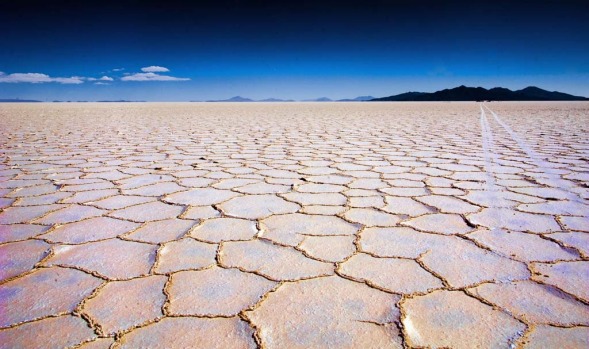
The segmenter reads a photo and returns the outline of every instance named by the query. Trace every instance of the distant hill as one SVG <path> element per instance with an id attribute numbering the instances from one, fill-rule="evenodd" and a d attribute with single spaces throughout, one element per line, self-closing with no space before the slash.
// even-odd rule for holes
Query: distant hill
<path id="1" fill-rule="evenodd" d="M 373 99 L 375 99 L 375 97 L 371 96 L 358 96 L 358 97 L 351 99 L 342 99 L 336 100 L 341 102 L 350 101 L 369 101 Z"/>
<path id="2" fill-rule="evenodd" d="M 142 102 L 146 102 L 144 101 L 140 101 L 122 100 L 100 100 L 96 102 L 105 103 L 129 103 Z"/>
<path id="3" fill-rule="evenodd" d="M 463 85 L 458 87 L 450 89 L 446 89 L 432 93 L 418 92 L 409 92 L 392 96 L 372 99 L 372 101 L 486 101 L 484 100 L 493 101 L 574 101 L 589 100 L 589 98 L 577 96 L 555 91 L 551 92 L 532 86 L 519 90 L 513 91 L 509 89 L 499 87 L 488 89 L 480 87 L 467 87 Z"/>
<path id="4" fill-rule="evenodd" d="M 0 103 L 34 103 L 41 102 L 43 101 L 36 100 L 32 100 L 20 99 L 16 98 L 14 99 L 0 99 Z"/>
<path id="5" fill-rule="evenodd" d="M 328 102 L 333 101 L 333 100 L 327 97 L 322 97 L 314 99 L 308 99 L 302 101 L 311 102 Z"/>
<path id="6" fill-rule="evenodd" d="M 231 98 L 223 100 L 207 100 L 207 102 L 253 102 L 253 100 L 252 99 L 246 98 L 240 96 L 236 96 Z"/>
<path id="7" fill-rule="evenodd" d="M 266 99 L 258 100 L 258 102 L 292 102 L 295 100 L 289 99 L 288 100 L 273 98 L 268 98 Z"/>
<path id="8" fill-rule="evenodd" d="M 407 92 L 401 94 L 388 97 L 378 98 L 373 99 L 373 101 L 413 101 L 422 96 L 427 95 L 428 95 L 428 93 L 420 92 Z"/>
<path id="9" fill-rule="evenodd" d="M 259 100 L 254 100 L 249 98 L 245 98 L 240 96 L 236 96 L 231 98 L 222 100 L 208 100 L 205 102 L 292 102 L 295 100 L 288 99 L 284 99 L 270 98 Z"/>
<path id="10" fill-rule="evenodd" d="M 589 98 L 584 97 L 580 96 L 576 96 L 556 91 L 547 91 L 540 88 L 533 86 L 531 86 L 515 92 L 523 94 L 526 96 L 540 100 L 589 100 Z"/>

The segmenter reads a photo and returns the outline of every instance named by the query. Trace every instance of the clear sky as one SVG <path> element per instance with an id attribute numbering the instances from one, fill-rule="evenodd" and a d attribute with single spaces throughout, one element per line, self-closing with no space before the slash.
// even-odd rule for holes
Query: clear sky
<path id="1" fill-rule="evenodd" d="M 190 3 L 172 0 L 154 1 L 60 1 L 0 0 L 0 98 L 27 98 L 43 100 L 144 100 L 177 101 L 221 99 L 237 95 L 257 99 L 267 98 L 304 99 L 326 96 L 335 99 L 369 95 L 380 97 L 408 91 L 433 91 L 460 85 L 519 89 L 530 85 L 589 97 L 589 1 L 420 1 L 416 0 L 396 1 L 194 1 Z"/>

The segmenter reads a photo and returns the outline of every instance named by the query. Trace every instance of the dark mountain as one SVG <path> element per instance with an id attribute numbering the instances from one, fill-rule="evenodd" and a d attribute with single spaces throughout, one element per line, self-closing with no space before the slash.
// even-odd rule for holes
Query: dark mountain
<path id="1" fill-rule="evenodd" d="M 416 92 L 409 92 L 392 96 L 372 99 L 372 101 L 481 101 L 485 100 L 494 101 L 570 101 L 589 100 L 589 98 L 567 94 L 555 91 L 551 92 L 532 86 L 519 90 L 513 91 L 506 88 L 497 87 L 491 89 L 487 89 L 480 87 L 467 87 L 463 85 L 458 87 L 450 89 L 446 89 L 432 93 Z"/>
<path id="2" fill-rule="evenodd" d="M 407 92 L 405 93 L 404 93 L 387 97 L 377 98 L 371 100 L 373 101 L 412 101 L 424 95 L 426 95 L 429 93 L 419 92 Z"/>
<path id="3" fill-rule="evenodd" d="M 580 96 L 576 96 L 556 91 L 552 91 L 552 92 L 544 90 L 533 86 L 531 86 L 514 92 L 520 94 L 539 100 L 561 100 L 565 101 L 570 100 L 587 100 L 587 98 Z"/>
<path id="4" fill-rule="evenodd" d="M 223 100 L 209 100 L 206 102 L 253 102 L 253 100 L 248 98 L 245 98 L 240 96 L 236 96 L 231 98 Z"/>
<path id="5" fill-rule="evenodd" d="M 29 100 L 14 98 L 16 99 L 0 99 L 0 103 L 30 103 L 37 102 L 41 102 L 43 101 L 35 100 Z"/>
<path id="6" fill-rule="evenodd" d="M 341 102 L 352 101 L 369 101 L 375 98 L 376 97 L 370 96 L 358 96 L 358 97 L 351 99 L 344 99 L 336 100 Z"/>

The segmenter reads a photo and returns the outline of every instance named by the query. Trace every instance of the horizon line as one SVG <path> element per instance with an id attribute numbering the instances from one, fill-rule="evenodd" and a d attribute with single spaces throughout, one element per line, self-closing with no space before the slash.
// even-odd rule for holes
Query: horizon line
<path id="1" fill-rule="evenodd" d="M 555 90 L 550 90 L 531 85 L 525 87 L 520 89 L 516 89 L 512 90 L 508 88 L 497 86 L 490 88 L 486 88 L 481 86 L 471 87 L 462 84 L 456 87 L 446 88 L 431 92 L 409 91 L 382 97 L 376 97 L 367 94 L 349 98 L 344 98 L 334 99 L 326 96 L 312 98 L 298 99 L 286 98 L 268 97 L 260 99 L 253 99 L 239 95 L 223 99 L 218 99 L 196 100 L 192 99 L 186 100 L 129 100 L 125 99 L 113 100 L 106 99 L 94 100 L 83 99 L 75 100 L 66 100 L 52 99 L 54 100 L 29 98 L 13 97 L 0 98 L 0 102 L 5 103 L 15 102 L 16 103 L 30 102 L 39 103 L 66 103 L 77 102 L 81 103 L 94 102 L 100 103 L 115 102 L 124 103 L 135 102 L 139 103 L 154 102 L 178 102 L 195 103 L 199 102 L 204 103 L 217 103 L 224 102 L 243 103 L 260 102 L 264 103 L 281 102 L 357 102 L 374 101 L 378 99 L 387 98 L 412 93 L 419 93 L 434 94 L 442 91 L 453 90 L 461 88 L 482 89 L 489 91 L 496 89 L 504 89 L 512 92 L 516 92 L 531 88 L 535 88 L 552 93 L 559 93 L 566 94 L 572 97 L 579 97 L 589 99 L 589 96 L 575 95 Z M 498 101 L 500 99 L 493 99 Z"/>

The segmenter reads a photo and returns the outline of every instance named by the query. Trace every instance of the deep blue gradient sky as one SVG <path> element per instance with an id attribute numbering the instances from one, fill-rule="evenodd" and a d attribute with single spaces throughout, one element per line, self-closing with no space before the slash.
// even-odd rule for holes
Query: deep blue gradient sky
<path id="1" fill-rule="evenodd" d="M 589 1 L 367 1 L 194 1 L 194 5 L 172 0 L 155 2 L 145 1 L 16 1 L 0 0 L 0 98 L 29 98 L 45 100 L 88 100 L 119 99 L 172 101 L 219 99 L 239 95 L 257 99 L 272 97 L 302 99 L 326 96 L 332 98 L 351 98 L 361 95 L 385 96 L 408 91 L 430 91 L 462 85 L 490 87 L 501 86 L 516 89 L 532 85 L 589 97 Z M 151 66 L 166 67 L 169 72 L 153 72 L 145 78 L 160 79 L 160 75 L 191 80 L 171 81 L 124 81 L 120 78 L 141 80 L 141 68 Z M 48 76 L 14 75 L 37 73 Z M 105 76 L 114 80 L 93 80 Z"/>

